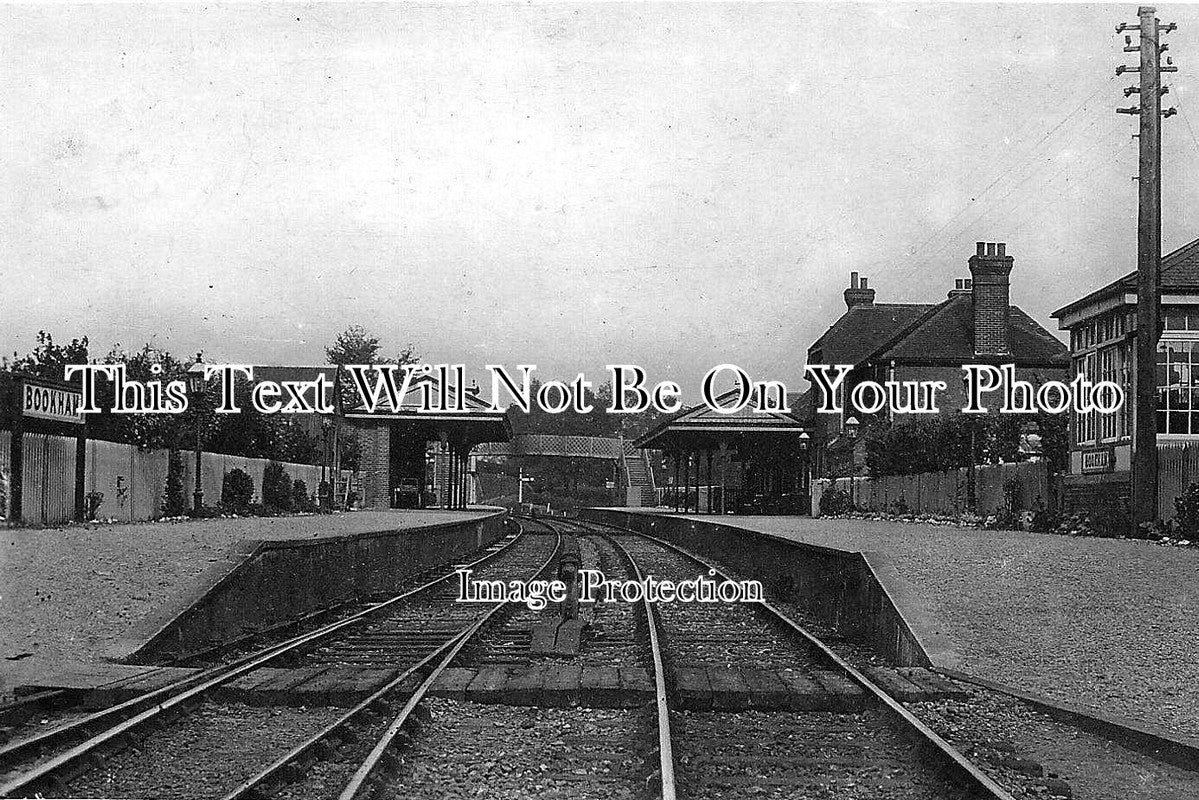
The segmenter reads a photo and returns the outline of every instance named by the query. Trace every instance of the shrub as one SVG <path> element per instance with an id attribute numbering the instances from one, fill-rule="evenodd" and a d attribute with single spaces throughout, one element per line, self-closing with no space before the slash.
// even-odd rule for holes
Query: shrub
<path id="1" fill-rule="evenodd" d="M 287 512 L 293 509 L 293 485 L 289 475 L 280 464 L 272 462 L 265 467 L 263 476 L 262 495 L 263 504 L 269 512 Z"/>
<path id="2" fill-rule="evenodd" d="M 186 493 L 183 483 L 183 472 L 180 454 L 176 451 L 171 453 L 168 460 L 168 469 L 163 500 L 163 515 L 170 517 L 181 516 L 186 514 L 188 506 Z"/>
<path id="3" fill-rule="evenodd" d="M 254 495 L 254 485 L 251 476 L 242 470 L 236 468 L 224 474 L 222 484 L 221 505 L 224 510 L 230 513 L 245 514 L 249 511 Z"/>
<path id="4" fill-rule="evenodd" d="M 1175 498 L 1176 520 L 1181 531 L 1189 538 L 1195 538 L 1199 531 L 1199 484 L 1191 483 L 1183 494 Z"/>
<path id="5" fill-rule="evenodd" d="M 104 499 L 104 492 L 93 491 L 86 494 L 85 499 L 85 521 L 95 521 L 100 507 Z"/>
<path id="6" fill-rule="evenodd" d="M 819 511 L 821 516 L 835 516 L 850 513 L 853 509 L 852 498 L 848 492 L 839 489 L 831 488 L 822 493 L 819 503 Z"/>
<path id="7" fill-rule="evenodd" d="M 315 510 L 315 504 L 310 496 L 305 482 L 300 479 L 295 479 L 292 485 L 292 499 L 291 506 L 293 511 L 298 512 L 311 512 Z"/>

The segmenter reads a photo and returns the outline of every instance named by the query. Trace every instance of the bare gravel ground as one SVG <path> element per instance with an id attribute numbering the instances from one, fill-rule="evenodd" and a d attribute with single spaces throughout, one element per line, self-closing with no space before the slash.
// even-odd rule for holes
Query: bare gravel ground
<path id="1" fill-rule="evenodd" d="M 792 517 L 736 517 L 721 521 L 810 543 L 843 549 L 882 552 L 908 586 L 895 586 L 896 600 L 922 636 L 944 636 L 953 651 L 933 656 L 940 664 L 1052 697 L 1193 735 L 1199 708 L 1199 551 L 1140 542 L 861 520 L 833 520 Z"/>
<path id="2" fill-rule="evenodd" d="M 342 714 L 344 710 L 333 708 L 259 708 L 236 704 L 206 704 L 194 713 L 107 759 L 99 768 L 91 770 L 70 784 L 70 797 L 177 798 L 181 800 L 221 797 Z"/>
<path id="3" fill-rule="evenodd" d="M 942 800 L 960 795 L 927 766 L 910 742 L 901 736 L 892 721 L 876 711 L 853 714 L 825 712 L 748 712 L 739 713 L 679 712 L 672 714 L 676 771 L 681 796 L 731 800 L 742 798 L 777 798 L 781 800 Z"/>
<path id="4" fill-rule="evenodd" d="M 407 800 L 470 797 L 491 800 L 526 800 L 530 798 L 559 798 L 563 800 L 632 800 L 646 795 L 646 778 L 656 764 L 646 765 L 650 741 L 656 744 L 656 729 L 646 710 L 516 708 L 496 705 L 479 705 L 436 699 L 427 702 L 433 718 L 402 757 L 400 772 L 388 781 L 387 795 Z"/>
<path id="5" fill-rule="evenodd" d="M 1199 774 L 1174 767 L 1057 721 L 1015 700 L 984 691 L 971 690 L 969 699 L 908 704 L 909 709 L 1019 798 L 1071 797 L 1075 800 L 1193 800 L 1199 796 Z"/>
<path id="6" fill-rule="evenodd" d="M 4 660 L 23 656 L 50 664 L 101 660 L 111 642 L 123 635 L 142 617 L 194 587 L 196 579 L 215 562 L 227 560 L 238 541 L 304 539 L 416 527 L 471 517 L 473 512 L 425 511 L 357 512 L 327 516 L 225 519 L 119 525 L 75 526 L 57 529 L 0 528 L 0 685 L 3 681 Z"/>

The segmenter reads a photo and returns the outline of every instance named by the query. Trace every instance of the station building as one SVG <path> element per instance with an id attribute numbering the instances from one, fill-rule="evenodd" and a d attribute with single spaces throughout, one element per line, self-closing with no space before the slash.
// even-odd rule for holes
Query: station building
<path id="1" fill-rule="evenodd" d="M 1091 381 L 1112 380 L 1125 388 L 1126 402 L 1121 414 L 1071 415 L 1069 473 L 1062 482 L 1066 513 L 1097 511 L 1118 514 L 1127 520 L 1131 487 L 1131 446 L 1136 403 L 1133 381 L 1136 371 L 1136 274 L 1135 270 L 1052 313 L 1061 330 L 1069 331 L 1072 373 L 1086 375 Z M 1156 418 L 1159 449 L 1159 513 L 1164 519 L 1173 516 L 1173 498 L 1196 478 L 1164 470 L 1160 460 L 1169 450 L 1186 451 L 1189 444 L 1199 443 L 1199 239 L 1163 257 L 1160 270 L 1161 336 L 1157 349 L 1156 372 L 1157 377 Z"/>
<path id="2" fill-rule="evenodd" d="M 958 279 L 943 301 L 932 303 L 876 303 L 876 292 L 858 272 L 851 273 L 850 286 L 843 292 L 847 310 L 807 351 L 807 364 L 854 365 L 841 388 L 842 414 L 814 414 L 812 421 L 812 468 L 815 477 L 846 477 L 867 472 L 863 432 L 873 425 L 889 425 L 898 420 L 888 409 L 868 417 L 856 416 L 845 400 L 860 381 L 945 381 L 941 410 L 961 408 L 964 404 L 962 365 L 970 363 L 1015 364 L 1017 377 L 1037 385 L 1047 380 L 1066 380 L 1070 359 L 1066 346 L 1010 300 L 1010 276 L 1014 262 L 1003 243 L 979 242 L 968 260 L 969 278 Z"/>

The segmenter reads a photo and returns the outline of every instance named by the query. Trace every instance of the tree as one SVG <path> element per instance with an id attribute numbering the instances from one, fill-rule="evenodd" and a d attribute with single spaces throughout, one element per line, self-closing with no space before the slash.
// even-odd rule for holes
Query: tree
<path id="1" fill-rule="evenodd" d="M 372 364 L 379 363 L 380 341 L 377 336 L 370 335 L 362 325 L 352 325 L 338 335 L 333 344 L 325 349 L 328 363 L 341 365 L 350 364 Z"/>
<path id="2" fill-rule="evenodd" d="M 407 345 L 392 359 L 380 358 L 381 345 L 378 337 L 370 334 L 363 325 L 352 325 L 336 336 L 332 345 L 326 348 L 327 363 L 339 365 L 354 364 L 395 364 L 402 365 L 418 363 L 419 359 L 412 344 Z M 357 470 L 360 463 L 361 448 L 356 429 L 343 427 L 339 437 L 340 463 L 343 469 Z M 357 401 L 355 390 L 350 384 L 340 387 L 342 404 L 346 407 L 353 407 Z"/>
<path id="3" fill-rule="evenodd" d="M 87 364 L 89 359 L 89 340 L 86 336 L 73 340 L 65 346 L 55 344 L 51 335 L 42 329 L 37 336 L 37 345 L 31 353 L 21 357 L 14 351 L 12 361 L 4 360 L 1 366 L 15 374 L 60 381 L 64 380 L 64 367 L 69 364 Z"/>

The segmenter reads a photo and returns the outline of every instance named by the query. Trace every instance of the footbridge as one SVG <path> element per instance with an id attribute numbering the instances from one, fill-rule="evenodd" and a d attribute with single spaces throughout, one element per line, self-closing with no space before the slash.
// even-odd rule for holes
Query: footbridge
<path id="1" fill-rule="evenodd" d="M 622 460 L 625 456 L 634 454 L 636 450 L 631 441 L 618 438 L 538 434 L 515 435 L 509 442 L 487 442 L 476 445 L 471 454 L 482 456 L 538 456 Z"/>

